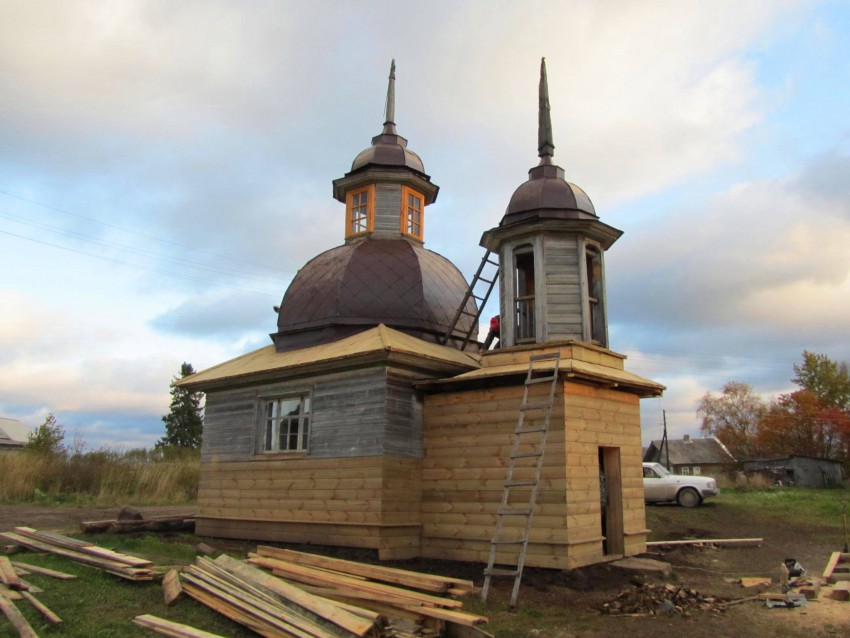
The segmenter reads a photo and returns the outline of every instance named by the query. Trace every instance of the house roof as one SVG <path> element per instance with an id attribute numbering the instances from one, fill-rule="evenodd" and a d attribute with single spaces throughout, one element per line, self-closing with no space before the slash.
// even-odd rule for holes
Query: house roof
<path id="1" fill-rule="evenodd" d="M 560 373 L 568 378 L 606 384 L 628 390 L 645 397 L 660 395 L 666 387 L 653 381 L 619 368 L 599 364 L 571 357 L 560 359 Z M 477 382 L 500 377 L 523 376 L 527 374 L 529 366 L 528 361 L 483 367 L 448 378 L 418 382 L 415 386 L 424 389 L 452 386 L 473 385 Z M 542 361 L 534 366 L 538 371 L 551 370 L 554 366 L 554 361 Z M 568 345 L 572 342 L 563 342 Z"/>
<path id="2" fill-rule="evenodd" d="M 444 372 L 461 371 L 480 366 L 480 357 L 449 347 L 422 340 L 380 324 L 374 328 L 334 342 L 296 350 L 277 352 L 273 344 L 217 365 L 175 382 L 174 385 L 200 390 L 215 386 L 222 382 L 245 381 L 263 378 L 286 371 L 299 372 L 327 369 L 329 364 L 335 365 L 336 369 L 346 360 L 354 364 L 376 356 L 382 358 L 392 355 L 402 358 L 411 358 L 411 362 L 425 363 Z"/>
<path id="3" fill-rule="evenodd" d="M 670 464 L 675 465 L 725 464 L 735 462 L 735 459 L 724 445 L 714 437 L 706 437 L 708 438 L 668 439 L 667 443 L 669 451 Z M 653 440 L 644 457 L 646 461 L 659 461 L 662 440 Z M 667 454 L 665 449 L 662 459 L 666 462 Z M 653 458 L 648 458 L 651 454 Z"/>
<path id="4" fill-rule="evenodd" d="M 22 447 L 26 442 L 31 429 L 18 420 L 8 418 L 0 417 L 0 446 L 5 446 Z"/>

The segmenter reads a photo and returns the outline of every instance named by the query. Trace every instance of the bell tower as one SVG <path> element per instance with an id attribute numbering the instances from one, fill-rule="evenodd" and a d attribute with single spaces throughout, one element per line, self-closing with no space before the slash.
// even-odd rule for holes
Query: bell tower
<path id="1" fill-rule="evenodd" d="M 608 338 L 605 295 L 604 253 L 623 233 L 600 221 L 589 197 L 581 188 L 565 180 L 563 169 L 553 163 L 554 150 L 545 59 L 541 61 L 539 90 L 538 165 L 529 170 L 529 179 L 516 189 L 498 226 L 487 231 L 482 236 L 481 245 L 499 255 L 501 347 L 507 347 L 567 340 L 577 340 L 608 348 Z"/>

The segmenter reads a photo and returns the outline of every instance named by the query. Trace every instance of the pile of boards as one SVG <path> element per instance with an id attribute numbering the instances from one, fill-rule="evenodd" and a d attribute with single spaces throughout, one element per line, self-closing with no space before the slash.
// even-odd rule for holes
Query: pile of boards
<path id="1" fill-rule="evenodd" d="M 153 580 L 155 575 L 154 566 L 151 561 L 106 549 L 89 542 L 50 532 L 40 531 L 27 527 L 16 527 L 13 532 L 7 532 L 0 534 L 4 539 L 36 551 L 46 552 L 97 568 L 114 575 L 129 580 L 138 581 Z"/>
<path id="2" fill-rule="evenodd" d="M 0 613 L 6 616 L 21 637 L 26 638 L 37 638 L 35 633 L 24 617 L 15 605 L 14 601 L 25 600 L 39 611 L 51 622 L 55 624 L 61 623 L 62 619 L 36 598 L 35 593 L 41 593 L 41 589 L 20 578 L 34 572 L 60 579 L 72 579 L 76 576 L 44 568 L 17 562 L 13 562 L 4 556 L 0 556 Z"/>
<path id="3" fill-rule="evenodd" d="M 267 637 L 344 638 L 365 637 L 383 638 L 434 637 L 448 635 L 488 636 L 473 626 L 488 621 L 485 617 L 461 611 L 462 603 L 451 596 L 469 593 L 473 588 L 472 582 L 280 549 L 260 546 L 244 563 L 223 554 L 214 560 L 202 557 L 179 573 L 169 573 L 164 580 L 167 602 L 174 602 L 184 593 L 233 620 Z M 150 628 L 157 620 L 147 617 L 136 621 Z"/>

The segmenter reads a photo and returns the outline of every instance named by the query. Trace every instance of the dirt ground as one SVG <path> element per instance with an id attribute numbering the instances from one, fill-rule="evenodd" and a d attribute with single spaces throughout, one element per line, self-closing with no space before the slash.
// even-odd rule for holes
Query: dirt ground
<path id="1" fill-rule="evenodd" d="M 747 602 L 727 608 L 724 612 L 695 610 L 682 615 L 625 617 L 602 615 L 602 605 L 643 582 L 668 583 L 697 590 L 702 596 L 725 600 L 738 599 L 764 591 L 777 591 L 780 566 L 785 558 L 794 557 L 810 575 L 820 576 L 831 553 L 841 549 L 842 540 L 833 529 L 819 527 L 816 522 L 804 525 L 776 525 L 769 528 L 727 511 L 721 500 L 691 510 L 666 505 L 648 506 L 647 519 L 653 538 L 667 540 L 694 538 L 764 538 L 758 546 L 739 547 L 723 546 L 669 546 L 654 550 L 651 557 L 671 563 L 674 572 L 667 577 L 644 576 L 604 564 L 567 572 L 526 568 L 517 613 L 523 615 L 524 633 L 506 632 L 513 636 L 529 635 L 539 638 L 574 638 L 596 636 L 636 637 L 683 636 L 690 638 L 793 636 L 819 637 L 850 636 L 850 604 L 823 597 L 800 609 L 767 609 L 762 601 Z M 118 508 L 94 509 L 0 505 L 0 532 L 21 524 L 39 529 L 70 532 L 77 530 L 79 521 L 115 518 Z M 481 564 L 415 560 L 399 562 L 398 566 L 482 581 Z M 512 581 L 495 581 L 487 609 L 493 627 L 512 625 L 507 612 L 498 604 L 508 601 Z M 747 589 L 724 580 L 743 576 L 772 577 L 774 584 L 767 588 Z M 139 507 L 145 517 L 192 513 L 192 506 Z M 367 550 L 341 550 L 338 555 L 363 560 L 375 559 Z M 217 548 L 238 549 L 239 544 L 203 539 Z"/>

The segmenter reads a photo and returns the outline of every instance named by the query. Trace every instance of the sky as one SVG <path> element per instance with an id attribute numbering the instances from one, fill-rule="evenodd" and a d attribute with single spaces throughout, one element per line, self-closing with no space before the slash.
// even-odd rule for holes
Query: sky
<path id="1" fill-rule="evenodd" d="M 397 60 L 396 124 L 441 191 L 427 211 L 425 246 L 451 259 L 470 279 L 481 257 L 480 234 L 498 224 L 512 194 L 536 163 L 539 58 L 546 56 L 557 164 L 589 194 L 602 221 L 625 232 L 605 255 L 610 347 L 628 356 L 626 368 L 667 386 L 664 397 L 642 401 L 643 441 L 660 437 L 664 413 L 670 437 L 700 434 L 695 403 L 730 380 L 747 382 L 766 399 L 792 389 L 793 368 L 805 349 L 850 362 L 850 4 L 838 1 L 447 1 L 122 1 L 6 0 L 0 4 L 0 414 L 36 427 L 52 411 L 71 438 L 91 449 L 150 447 L 163 435 L 171 381 L 185 360 L 200 370 L 270 343 L 278 305 L 294 274 L 309 258 L 343 242 L 344 206 L 332 198 L 332 183 L 381 129 L 390 60 Z"/>

